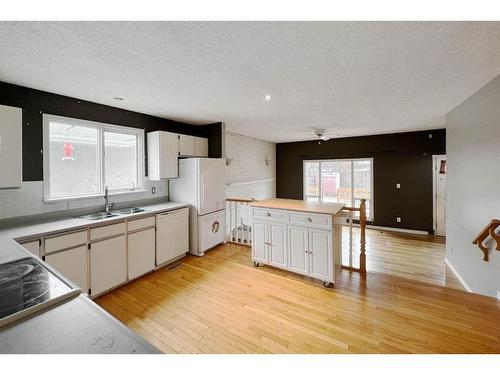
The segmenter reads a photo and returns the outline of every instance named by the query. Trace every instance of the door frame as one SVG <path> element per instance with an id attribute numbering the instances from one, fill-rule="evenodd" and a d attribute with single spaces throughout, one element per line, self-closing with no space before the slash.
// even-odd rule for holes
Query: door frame
<path id="1" fill-rule="evenodd" d="M 438 168 L 438 164 L 437 162 L 438 158 L 444 157 L 446 160 L 446 154 L 433 154 L 432 157 L 432 164 L 433 186 L 433 227 L 434 235 L 437 235 L 437 222 L 436 218 L 437 214 L 437 186 Z"/>

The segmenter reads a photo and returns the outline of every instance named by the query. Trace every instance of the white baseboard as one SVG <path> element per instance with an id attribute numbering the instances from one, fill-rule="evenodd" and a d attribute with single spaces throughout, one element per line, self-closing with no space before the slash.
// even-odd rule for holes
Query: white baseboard
<path id="1" fill-rule="evenodd" d="M 388 231 L 404 233 L 410 234 L 425 235 L 430 234 L 426 231 L 415 230 L 400 228 L 386 227 L 367 224 L 366 228 L 369 229 L 381 230 Z M 353 223 L 353 227 L 359 227 L 359 223 Z"/>
<path id="2" fill-rule="evenodd" d="M 473 292 L 471 288 L 470 287 L 460 275 L 452 265 L 447 258 L 445 258 L 445 262 L 450 269 L 454 274 L 455 276 L 460 282 L 466 291 L 471 292 Z"/>

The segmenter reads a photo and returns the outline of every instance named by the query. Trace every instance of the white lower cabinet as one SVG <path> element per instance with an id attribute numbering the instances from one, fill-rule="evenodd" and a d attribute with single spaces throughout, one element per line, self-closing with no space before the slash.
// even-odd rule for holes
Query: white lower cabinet
<path id="1" fill-rule="evenodd" d="M 311 277 L 325 281 L 333 281 L 333 259 L 332 233 L 331 231 L 308 228 L 309 242 L 309 274 Z"/>
<path id="2" fill-rule="evenodd" d="M 269 264 L 281 268 L 287 268 L 287 242 L 286 225 L 282 223 L 265 222 L 255 221 L 253 226 L 252 255 L 254 262 Z"/>
<path id="3" fill-rule="evenodd" d="M 268 242 L 269 264 L 276 267 L 283 268 L 287 269 L 287 240 L 286 225 L 282 223 L 269 223 L 268 236 Z"/>
<path id="4" fill-rule="evenodd" d="M 52 254 L 46 254 L 45 261 L 70 280 L 77 285 L 87 294 L 89 286 L 88 279 L 88 249 L 86 245 L 85 245 Z"/>
<path id="5" fill-rule="evenodd" d="M 128 233 L 128 278 L 133 279 L 153 270 L 155 267 L 155 228 L 148 229 L 133 233 Z"/>
<path id="6" fill-rule="evenodd" d="M 252 257 L 254 262 L 258 262 L 267 263 L 268 259 L 267 250 L 267 238 L 268 224 L 264 222 L 254 221 L 252 231 L 253 235 L 252 242 Z"/>
<path id="7" fill-rule="evenodd" d="M 99 294 L 120 284 L 127 280 L 127 256 L 126 251 L 125 234 L 117 237 L 112 238 L 92 243 L 90 249 L 90 276 L 91 274 L 90 287 L 92 296 Z"/>
<path id="8" fill-rule="evenodd" d="M 309 267 L 308 260 L 309 262 L 308 247 L 308 228 L 297 226 L 289 225 L 289 267 L 290 271 L 301 274 L 307 275 Z"/>
<path id="9" fill-rule="evenodd" d="M 166 263 L 185 254 L 189 251 L 189 211 L 187 207 L 179 210 L 164 213 L 156 215 L 156 224 L 157 228 L 156 235 L 156 264 L 159 265 Z"/>

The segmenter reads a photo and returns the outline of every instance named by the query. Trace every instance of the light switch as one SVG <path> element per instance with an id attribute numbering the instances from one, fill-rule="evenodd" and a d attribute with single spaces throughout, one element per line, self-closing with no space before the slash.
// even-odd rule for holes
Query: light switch
<path id="1" fill-rule="evenodd" d="M 401 186 L 398 182 L 396 185 L 397 190 L 398 189 L 402 188 L 401 187 Z"/>

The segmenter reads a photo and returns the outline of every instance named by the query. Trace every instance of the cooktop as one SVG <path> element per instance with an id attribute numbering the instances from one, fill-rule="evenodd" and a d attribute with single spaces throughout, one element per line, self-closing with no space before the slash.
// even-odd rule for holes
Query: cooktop
<path id="1" fill-rule="evenodd" d="M 63 296 L 67 296 L 78 290 L 68 283 L 64 281 L 44 266 L 41 261 L 34 258 L 25 258 L 0 265 L 0 326 L 13 320 L 12 316 L 20 317 L 27 315 L 24 311 L 34 312 L 39 310 L 50 301 L 60 301 Z"/>

